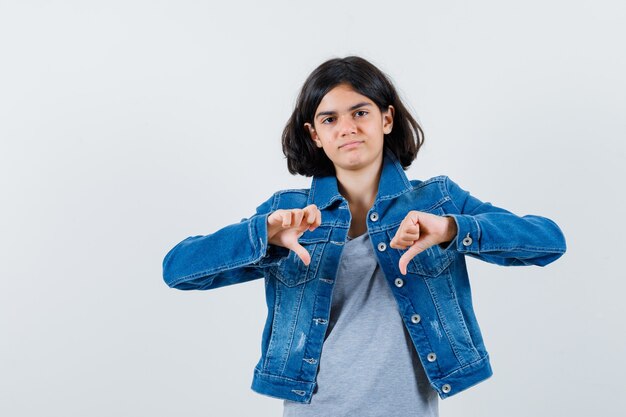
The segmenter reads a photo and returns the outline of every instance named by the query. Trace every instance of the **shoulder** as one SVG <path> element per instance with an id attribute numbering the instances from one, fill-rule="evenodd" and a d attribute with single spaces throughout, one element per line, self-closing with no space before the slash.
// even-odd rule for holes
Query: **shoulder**
<path id="1" fill-rule="evenodd" d="M 460 198 L 464 198 L 469 192 L 462 188 L 448 176 L 441 174 L 425 180 L 413 179 L 410 182 L 413 188 L 413 193 L 419 196 L 420 199 L 425 199 L 443 202 L 446 200 L 456 200 Z"/>
<path id="2" fill-rule="evenodd" d="M 451 179 L 446 175 L 440 174 L 427 179 L 422 180 L 418 179 L 413 179 L 409 180 L 412 186 L 414 191 L 426 189 L 438 190 L 444 194 L 448 194 L 449 192 L 448 188 L 451 183 Z"/>
<path id="3" fill-rule="evenodd" d="M 310 190 L 309 188 L 300 188 L 298 189 L 282 189 L 275 192 L 272 197 L 273 199 L 273 209 L 294 208 L 302 208 L 306 207 Z"/>
<path id="4" fill-rule="evenodd" d="M 302 188 L 304 189 L 284 189 L 276 191 L 264 201 L 257 205 L 255 215 L 263 215 L 274 211 L 278 209 L 287 208 L 298 208 L 296 207 L 304 208 L 308 199 L 309 189 Z M 243 217 L 242 221 L 248 219 Z"/>
<path id="5" fill-rule="evenodd" d="M 305 207 L 307 202 L 310 190 L 309 188 L 301 188 L 299 189 L 286 189 L 280 190 L 275 193 L 276 203 L 276 208 L 301 208 Z"/>

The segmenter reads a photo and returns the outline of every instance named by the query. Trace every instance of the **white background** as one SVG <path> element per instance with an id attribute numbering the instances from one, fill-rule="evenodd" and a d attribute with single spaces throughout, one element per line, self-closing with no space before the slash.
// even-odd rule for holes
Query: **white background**
<path id="1" fill-rule="evenodd" d="M 475 307 L 494 369 L 494 377 L 440 403 L 441 416 L 624 416 L 625 355 L 623 240 L 626 89 L 625 7 L 621 1 L 487 1 L 349 2 L 69 1 L 0 1 L 0 416 L 281 416 L 283 402 L 251 391 L 252 370 L 260 355 L 262 328 L 266 315 L 262 280 L 204 292 L 171 290 L 162 282 L 162 259 L 169 249 L 189 235 L 207 234 L 253 214 L 255 207 L 278 189 L 309 186 L 310 178 L 290 176 L 279 138 L 305 77 L 325 59 L 361 54 L 388 74 L 424 128 L 427 142 L 406 175 L 420 180 L 444 173 L 477 197 L 520 214 L 541 214 L 558 222 L 567 237 L 568 252 L 548 267 L 501 267 L 468 258 Z"/>

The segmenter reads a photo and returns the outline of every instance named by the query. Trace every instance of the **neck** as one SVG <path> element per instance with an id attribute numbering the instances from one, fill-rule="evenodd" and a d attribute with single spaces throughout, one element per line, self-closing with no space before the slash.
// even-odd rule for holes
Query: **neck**
<path id="1" fill-rule="evenodd" d="M 371 164 L 359 170 L 349 170 L 341 169 L 337 170 L 336 174 L 338 185 L 338 189 L 342 196 L 347 199 L 352 210 L 356 209 L 369 210 L 373 204 L 377 194 L 380 177 L 382 170 L 382 154 L 378 164 Z"/>

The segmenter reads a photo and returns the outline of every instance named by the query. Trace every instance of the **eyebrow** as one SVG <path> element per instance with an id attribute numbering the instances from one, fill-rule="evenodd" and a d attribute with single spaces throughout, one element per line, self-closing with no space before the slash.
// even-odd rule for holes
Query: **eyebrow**
<path id="1" fill-rule="evenodd" d="M 367 102 L 361 102 L 352 106 L 347 110 L 351 111 L 354 110 L 360 107 L 371 106 L 371 104 Z M 332 115 L 336 114 L 336 110 L 331 110 L 327 111 L 319 112 L 315 117 L 316 119 L 322 116 L 328 115 Z"/>

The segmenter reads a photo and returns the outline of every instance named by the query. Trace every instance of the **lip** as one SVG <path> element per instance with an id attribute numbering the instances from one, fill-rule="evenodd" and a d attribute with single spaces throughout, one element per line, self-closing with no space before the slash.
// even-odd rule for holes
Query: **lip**
<path id="1" fill-rule="evenodd" d="M 353 141 L 346 143 L 340 146 L 339 148 L 352 148 L 364 142 L 362 141 Z"/>

